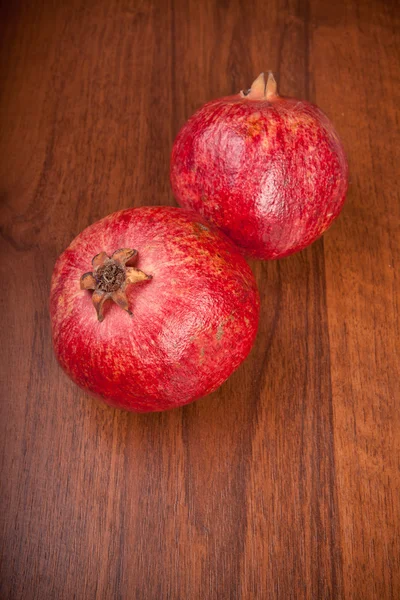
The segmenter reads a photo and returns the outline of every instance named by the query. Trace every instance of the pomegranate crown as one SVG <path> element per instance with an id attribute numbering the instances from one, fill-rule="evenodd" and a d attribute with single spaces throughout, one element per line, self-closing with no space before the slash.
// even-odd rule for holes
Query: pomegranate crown
<path id="1" fill-rule="evenodd" d="M 278 97 L 277 87 L 277 83 L 273 74 L 272 71 L 268 71 L 267 80 L 263 72 L 257 77 L 251 86 L 251 88 L 247 90 L 242 90 L 240 93 L 241 97 L 250 100 L 265 100 L 270 101 Z"/>
<path id="2" fill-rule="evenodd" d="M 80 280 L 80 286 L 82 290 L 92 290 L 92 302 L 96 310 L 98 319 L 100 322 L 104 320 L 103 308 L 106 301 L 110 300 L 114 301 L 117 305 L 131 315 L 133 315 L 129 308 L 128 299 L 126 295 L 126 286 L 150 280 L 153 277 L 136 268 L 127 265 L 137 259 L 138 253 L 136 249 L 122 248 L 114 252 L 111 257 L 103 251 L 96 255 L 92 261 L 93 270 L 83 274 Z"/>

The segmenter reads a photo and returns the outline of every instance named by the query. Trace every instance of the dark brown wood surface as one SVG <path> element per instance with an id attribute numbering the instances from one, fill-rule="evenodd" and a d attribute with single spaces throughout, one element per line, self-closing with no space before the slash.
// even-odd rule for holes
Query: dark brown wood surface
<path id="1" fill-rule="evenodd" d="M 0 441 L 2 486 L 0 510 L 2 599 L 268 600 L 337 599 L 400 599 L 400 475 L 399 316 L 400 12 L 396 3 L 383 0 L 268 0 L 152 0 L 70 0 L 66 2 L 4 2 L 1 21 L 0 178 L 1 212 L 1 420 Z M 203 102 L 247 87 L 260 70 L 275 70 L 282 93 L 311 99 L 329 114 L 343 140 L 349 158 L 351 178 L 347 204 L 341 216 L 324 238 L 302 253 L 278 262 L 252 262 L 262 297 L 261 323 L 256 344 L 248 360 L 215 394 L 188 407 L 163 414 L 137 415 L 115 411 L 87 397 L 62 374 L 51 349 L 48 309 L 49 282 L 55 260 L 76 234 L 93 221 L 122 207 L 174 203 L 169 186 L 169 153 L 178 129 Z"/>

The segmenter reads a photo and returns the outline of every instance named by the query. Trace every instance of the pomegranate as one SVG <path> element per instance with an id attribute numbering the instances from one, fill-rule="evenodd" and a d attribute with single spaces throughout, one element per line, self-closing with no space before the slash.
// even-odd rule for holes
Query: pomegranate
<path id="1" fill-rule="evenodd" d="M 267 83 L 262 73 L 255 81 L 250 90 L 207 103 L 184 125 L 174 142 L 171 159 L 171 183 L 174 195 L 181 206 L 193 209 L 218 226 L 249 256 L 264 259 L 281 258 L 303 249 L 322 235 L 341 211 L 347 190 L 348 168 L 343 148 L 331 123 L 321 110 L 308 102 L 279 96 L 273 74 L 269 73 Z"/>
<path id="2" fill-rule="evenodd" d="M 54 349 L 61 366 L 78 385 L 116 407 L 138 412 L 159 411 L 183 405 L 201 397 L 216 389 L 239 365 L 250 351 L 257 329 L 259 310 L 259 298 L 253 274 L 242 256 L 229 240 L 195 213 L 172 207 L 145 207 L 116 212 L 95 223 L 80 233 L 59 258 L 54 269 L 51 286 L 50 306 Z"/>

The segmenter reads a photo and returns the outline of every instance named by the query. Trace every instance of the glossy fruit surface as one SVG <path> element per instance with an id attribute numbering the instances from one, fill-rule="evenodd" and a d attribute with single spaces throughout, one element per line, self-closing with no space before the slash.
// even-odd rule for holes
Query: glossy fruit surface
<path id="1" fill-rule="evenodd" d="M 262 73 L 249 91 L 210 102 L 202 107 L 182 128 L 174 143 L 171 159 L 171 183 L 174 195 L 181 206 L 193 209 L 218 226 L 248 255 L 264 259 L 281 258 L 303 249 L 322 235 L 341 211 L 347 191 L 348 169 L 345 155 L 339 139 L 330 121 L 319 108 L 305 101 L 281 97 L 277 94 L 275 81 L 271 73 L 266 83 Z"/>
<path id="2" fill-rule="evenodd" d="M 257 329 L 259 310 L 259 300 L 254 277 L 248 265 L 231 242 L 196 214 L 182 209 L 169 207 L 146 207 L 120 211 L 110 215 L 92 225 L 79 234 L 57 261 L 52 278 L 50 303 L 54 349 L 60 363 L 67 373 L 78 385 L 117 407 L 140 412 L 164 410 L 188 403 L 213 391 L 237 368 L 250 351 Z"/>

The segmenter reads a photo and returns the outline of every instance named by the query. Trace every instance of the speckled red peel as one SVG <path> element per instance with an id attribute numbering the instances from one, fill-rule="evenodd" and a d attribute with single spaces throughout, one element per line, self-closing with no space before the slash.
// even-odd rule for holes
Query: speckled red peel
<path id="1" fill-rule="evenodd" d="M 69 376 L 80 386 L 114 406 L 137 412 L 160 411 L 183 405 L 209 393 L 221 385 L 246 357 L 254 341 L 259 317 L 259 299 L 253 274 L 235 246 L 222 234 L 193 212 L 171 207 L 146 207 L 117 212 L 88 227 L 74 240 L 57 261 L 52 278 L 50 304 L 54 350 L 60 363 Z"/>
<path id="2" fill-rule="evenodd" d="M 323 234 L 340 212 L 344 204 L 348 182 L 348 166 L 342 145 L 330 121 L 319 108 L 305 101 L 278 96 L 274 75 L 270 72 L 266 81 L 262 73 L 247 91 L 207 103 L 182 128 L 174 143 L 171 159 L 171 184 L 175 197 L 181 206 L 193 209 L 218 226 L 247 254 L 255 258 L 268 259 L 281 258 L 303 249 Z"/>

